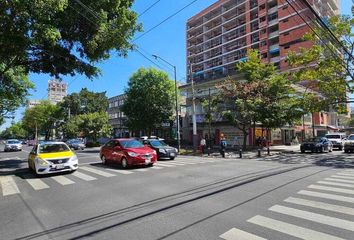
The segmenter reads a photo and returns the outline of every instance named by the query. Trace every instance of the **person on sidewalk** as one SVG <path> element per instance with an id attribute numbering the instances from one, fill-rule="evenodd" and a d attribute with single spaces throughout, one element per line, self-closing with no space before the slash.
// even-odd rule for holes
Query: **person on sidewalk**
<path id="1" fill-rule="evenodd" d="M 206 146 L 206 141 L 204 137 L 203 136 L 200 142 L 202 153 L 203 154 L 205 154 Z"/>
<path id="2" fill-rule="evenodd" d="M 225 158 L 225 154 L 227 143 L 226 139 L 225 139 L 224 135 L 221 135 L 220 146 L 220 152 L 223 158 Z"/>

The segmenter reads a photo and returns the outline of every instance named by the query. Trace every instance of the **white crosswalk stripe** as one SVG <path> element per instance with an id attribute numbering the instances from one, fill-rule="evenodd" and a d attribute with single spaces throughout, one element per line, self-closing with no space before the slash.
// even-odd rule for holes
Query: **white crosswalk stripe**
<path id="1" fill-rule="evenodd" d="M 171 165 L 182 166 L 186 164 L 174 162 L 168 162 L 164 161 L 163 164 L 167 165 Z"/>
<path id="2" fill-rule="evenodd" d="M 14 180 L 13 177 L 9 176 L 1 176 L 0 179 L 0 183 L 2 191 L 3 196 L 13 195 L 15 194 L 19 194 L 20 192 L 17 186 L 17 185 Z"/>
<path id="3" fill-rule="evenodd" d="M 29 176 L 24 176 L 24 177 L 26 180 L 31 186 L 34 190 L 40 190 L 49 188 L 49 187 L 45 182 L 40 179 L 31 178 L 34 176 L 30 175 L 27 175 Z"/>
<path id="4" fill-rule="evenodd" d="M 236 228 L 233 228 L 221 235 L 220 234 L 220 238 L 222 238 L 226 240 L 267 240 L 267 239 L 254 235 Z"/>
<path id="5" fill-rule="evenodd" d="M 108 168 L 108 167 L 103 169 L 113 172 L 119 173 L 124 175 L 128 175 L 133 173 L 132 171 L 124 170 L 122 170 L 110 168 Z"/>
<path id="6" fill-rule="evenodd" d="M 353 183 L 354 185 L 354 181 L 342 179 L 329 178 L 325 178 L 325 180 L 330 181 L 340 182 L 349 183 Z"/>
<path id="7" fill-rule="evenodd" d="M 341 183 L 337 182 L 320 181 L 319 181 L 316 183 L 327 185 L 335 186 L 339 186 L 351 188 L 354 188 L 354 184 Z"/>
<path id="8" fill-rule="evenodd" d="M 149 170 L 145 168 L 140 168 L 138 169 L 134 169 L 134 171 L 141 172 L 145 172 Z"/>
<path id="9" fill-rule="evenodd" d="M 62 185 L 67 185 L 74 184 L 75 182 L 66 177 L 62 176 L 54 176 L 50 178 L 54 180 L 57 182 Z"/>
<path id="10" fill-rule="evenodd" d="M 293 208 L 291 208 L 279 205 L 275 205 L 268 209 L 274 212 L 275 212 L 307 220 L 327 225 L 347 230 L 352 231 L 354 231 L 354 222 L 337 218 L 328 216 L 322 214 L 318 214 L 313 212 L 305 211 Z M 314 238 L 317 239 L 322 239 L 320 238 Z"/>
<path id="11" fill-rule="evenodd" d="M 329 211 L 341 213 L 354 216 L 354 208 L 347 207 L 338 205 L 330 204 L 322 202 L 317 201 L 313 201 L 299 198 L 290 197 L 284 200 L 286 202 L 309 207 L 321 209 Z"/>
<path id="12" fill-rule="evenodd" d="M 158 170 L 163 169 L 163 167 L 158 166 L 154 165 L 151 169 Z"/>
<path id="13" fill-rule="evenodd" d="M 106 177 L 112 177 L 116 175 L 106 172 L 96 169 L 88 167 L 80 167 L 81 170 L 83 170 L 94 173 L 95 174 Z"/>
<path id="14" fill-rule="evenodd" d="M 161 163 L 157 163 L 157 166 L 168 167 L 176 167 L 176 165 L 170 165 Z"/>
<path id="15" fill-rule="evenodd" d="M 336 173 L 336 175 L 347 176 L 354 176 L 354 174 L 342 172 L 338 173 Z"/>
<path id="16" fill-rule="evenodd" d="M 273 230 L 295 237 L 306 240 L 316 240 L 314 239 L 323 240 L 344 240 L 344 239 L 316 231 L 302 227 L 280 221 L 258 215 L 254 217 L 253 217 L 246 222 L 248 222 L 267 228 Z"/>
<path id="17" fill-rule="evenodd" d="M 336 175 L 332 175 L 331 178 L 336 178 L 343 179 L 354 180 L 354 175 L 353 177 L 349 176 L 344 176 Z"/>
<path id="18" fill-rule="evenodd" d="M 88 181 L 96 180 L 97 178 L 91 176 L 83 173 L 81 172 L 76 171 L 76 173 L 75 171 L 72 175 L 83 180 Z"/>
<path id="19" fill-rule="evenodd" d="M 311 189 L 312 189 L 328 191 L 341 193 L 350 194 L 354 194 L 354 190 L 340 188 L 334 187 L 323 186 L 315 185 L 311 185 L 307 187 Z"/>
<path id="20" fill-rule="evenodd" d="M 354 198 L 350 197 L 348 197 L 340 195 L 330 194 L 317 192 L 304 190 L 302 190 L 298 192 L 298 194 L 315 197 L 322 198 L 339 201 L 343 202 L 354 203 Z"/>

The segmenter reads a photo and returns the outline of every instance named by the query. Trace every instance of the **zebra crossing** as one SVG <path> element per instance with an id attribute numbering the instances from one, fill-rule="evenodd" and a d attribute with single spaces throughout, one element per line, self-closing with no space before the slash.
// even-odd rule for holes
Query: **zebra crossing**
<path id="1" fill-rule="evenodd" d="M 253 229 L 250 232 L 235 227 L 218 236 L 219 238 L 227 240 L 256 240 L 279 239 L 281 238 L 271 234 L 285 234 L 291 237 L 308 240 L 343 240 L 344 238 L 319 231 L 307 226 L 299 226 L 289 221 L 296 219 L 309 221 L 318 224 L 346 231 L 354 232 L 354 170 L 344 170 L 308 186 L 307 188 L 296 193 L 296 196 L 289 197 L 284 200 L 284 204 L 280 203 L 269 208 L 266 214 L 262 215 L 257 215 L 247 220 L 249 229 Z M 257 235 L 251 232 L 259 228 L 264 236 Z M 265 216 L 268 212 L 272 217 Z M 283 216 L 280 220 L 276 218 Z M 344 176 L 349 179 L 343 179 Z"/>
<path id="2" fill-rule="evenodd" d="M 38 191 L 46 189 L 50 189 L 53 183 L 63 186 L 72 185 L 76 183 L 83 182 L 97 181 L 101 178 L 110 178 L 121 175 L 126 175 L 137 174 L 143 172 L 155 171 L 160 170 L 178 167 L 182 167 L 188 165 L 192 165 L 214 163 L 229 161 L 233 159 L 212 160 L 208 159 L 198 160 L 191 160 L 183 157 L 181 160 L 167 161 L 159 161 L 155 166 L 148 168 L 138 168 L 126 170 L 113 168 L 109 166 L 96 165 L 88 165 L 80 166 L 78 170 L 71 174 L 65 175 L 50 176 L 46 178 L 38 178 L 30 173 L 25 173 L 19 176 L 14 175 L 6 176 L 0 176 L 0 201 L 2 196 L 4 197 L 19 194 L 21 194 L 19 187 L 23 182 L 33 190 Z"/>

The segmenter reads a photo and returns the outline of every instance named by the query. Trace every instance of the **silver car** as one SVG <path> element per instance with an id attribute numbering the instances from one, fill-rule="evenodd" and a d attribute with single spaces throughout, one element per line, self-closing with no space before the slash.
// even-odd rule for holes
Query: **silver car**
<path id="1" fill-rule="evenodd" d="M 5 152 L 12 151 L 22 151 L 22 145 L 21 141 L 20 141 L 16 139 L 10 139 L 5 142 L 4 152 L 5 150 Z"/>

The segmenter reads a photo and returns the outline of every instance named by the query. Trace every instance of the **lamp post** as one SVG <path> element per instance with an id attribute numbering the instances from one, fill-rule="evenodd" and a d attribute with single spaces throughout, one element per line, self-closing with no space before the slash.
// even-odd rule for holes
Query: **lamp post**
<path id="1" fill-rule="evenodd" d="M 174 71 L 174 75 L 175 89 L 175 108 L 176 120 L 176 124 L 177 132 L 176 130 L 177 138 L 177 143 L 178 153 L 180 150 L 180 132 L 179 121 L 178 104 L 178 98 L 177 83 L 176 68 L 177 67 L 164 59 L 157 55 L 152 55 L 155 59 L 159 59 L 161 60 L 172 67 L 173 67 Z"/>
<path id="2" fill-rule="evenodd" d="M 197 152 L 198 142 L 197 128 L 196 115 L 195 97 L 194 84 L 193 76 L 192 63 L 190 63 L 190 77 L 191 81 L 192 95 L 192 115 L 193 133 L 193 148 L 194 154 Z"/>

